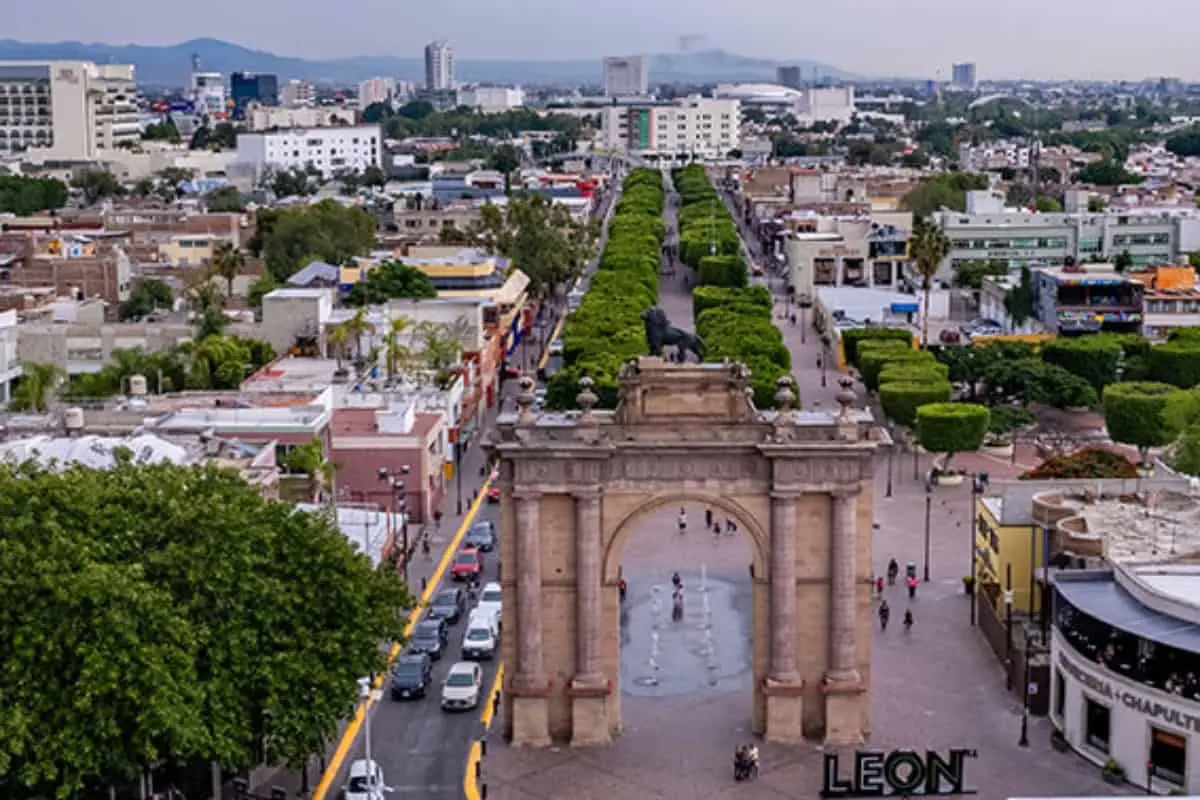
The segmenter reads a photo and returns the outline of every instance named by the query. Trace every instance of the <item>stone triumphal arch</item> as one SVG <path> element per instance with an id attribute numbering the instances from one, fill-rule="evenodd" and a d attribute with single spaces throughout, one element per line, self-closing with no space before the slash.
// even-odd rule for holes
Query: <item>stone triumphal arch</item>
<path id="1" fill-rule="evenodd" d="M 505 733 L 515 745 L 605 745 L 621 728 L 618 572 L 622 546 L 632 530 L 631 519 L 651 507 L 688 501 L 709 504 L 739 519 L 752 542 L 754 564 L 753 729 L 770 741 L 792 743 L 811 737 L 837 746 L 861 742 L 869 729 L 867 693 L 870 679 L 872 481 L 874 453 L 884 435 L 865 412 L 852 409 L 853 392 L 843 391 L 841 412 L 799 412 L 789 380 L 780 380 L 777 411 L 757 411 L 751 401 L 749 372 L 738 364 L 673 365 L 656 358 L 641 358 L 623 367 L 616 411 L 592 410 L 598 400 L 586 378 L 574 412 L 535 413 L 532 380 L 523 379 L 517 413 L 503 416 L 491 443 L 501 467 L 501 554 L 505 630 L 502 647 L 507 674 L 503 693 Z"/>

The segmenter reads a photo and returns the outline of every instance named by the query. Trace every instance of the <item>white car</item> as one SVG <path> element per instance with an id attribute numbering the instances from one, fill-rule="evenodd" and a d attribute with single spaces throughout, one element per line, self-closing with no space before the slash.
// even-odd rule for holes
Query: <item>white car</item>
<path id="1" fill-rule="evenodd" d="M 351 764 L 344 793 L 345 800 L 382 800 L 384 794 L 392 792 L 392 788 L 385 785 L 383 774 L 379 764 L 371 760 L 361 759 L 355 761 Z"/>
<path id="2" fill-rule="evenodd" d="M 498 631 L 495 624 L 495 618 L 488 612 L 475 610 L 469 620 L 463 636 L 461 647 L 462 656 L 463 660 L 491 660 L 495 658 L 498 646 Z"/>
<path id="3" fill-rule="evenodd" d="M 450 669 L 442 686 L 441 708 L 446 711 L 461 710 L 473 710 L 479 706 L 482 689 L 482 670 L 479 663 L 464 662 L 455 663 Z"/>
<path id="4" fill-rule="evenodd" d="M 549 346 L 549 352 L 551 356 L 555 356 L 562 355 L 564 347 L 562 339 L 554 339 Z"/>
<path id="5" fill-rule="evenodd" d="M 494 615 L 498 629 L 502 628 L 502 590 L 499 582 L 489 582 L 484 585 L 481 591 L 479 600 L 473 613 L 485 611 Z"/>

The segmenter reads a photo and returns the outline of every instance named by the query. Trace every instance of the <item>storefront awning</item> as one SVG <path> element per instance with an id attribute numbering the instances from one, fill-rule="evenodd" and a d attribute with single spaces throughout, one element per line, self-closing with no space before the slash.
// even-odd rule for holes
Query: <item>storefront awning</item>
<path id="1" fill-rule="evenodd" d="M 1200 654 L 1200 626 L 1168 616 L 1143 606 L 1113 580 L 1065 580 L 1059 575 L 1055 581 L 1055 586 L 1062 597 L 1081 612 L 1113 627 L 1139 637 L 1192 653 Z"/>

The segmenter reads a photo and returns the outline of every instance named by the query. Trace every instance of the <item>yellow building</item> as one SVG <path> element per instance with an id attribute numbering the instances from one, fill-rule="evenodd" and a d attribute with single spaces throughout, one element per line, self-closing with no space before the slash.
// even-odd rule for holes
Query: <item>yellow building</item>
<path id="1" fill-rule="evenodd" d="M 1042 593 L 1039 588 L 1047 550 L 1042 526 L 1031 521 L 1029 505 L 1006 518 L 1004 511 L 1005 498 L 997 496 L 976 496 L 974 509 L 975 547 L 975 569 L 978 600 L 981 605 L 987 603 L 998 619 L 1003 619 L 1006 612 L 1006 593 L 1011 573 L 1012 611 L 1019 614 L 1040 613 Z"/>
<path id="2" fill-rule="evenodd" d="M 185 267 L 202 265 L 211 261 L 216 247 L 223 240 L 217 237 L 202 235 L 178 235 L 159 245 L 158 252 L 161 260 L 172 265 Z"/>

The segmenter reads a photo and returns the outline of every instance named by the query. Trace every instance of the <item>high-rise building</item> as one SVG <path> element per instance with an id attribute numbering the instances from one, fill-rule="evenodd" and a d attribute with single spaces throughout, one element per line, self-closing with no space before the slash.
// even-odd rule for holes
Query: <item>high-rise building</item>
<path id="1" fill-rule="evenodd" d="M 631 56 L 627 57 L 606 57 L 603 61 L 603 74 L 604 92 L 606 96 L 621 97 L 646 96 L 649 92 L 649 68 L 648 59 L 644 56 Z"/>
<path id="2" fill-rule="evenodd" d="M 602 132 L 606 148 L 632 154 L 670 159 L 696 158 L 714 160 L 727 158 L 730 151 L 740 148 L 740 101 L 732 99 L 689 98 L 670 105 L 645 104 L 605 107 L 602 112 Z"/>
<path id="3" fill-rule="evenodd" d="M 97 65 L 90 62 L 68 61 L 0 61 L 0 153 L 38 151 L 55 160 L 82 161 L 95 159 L 104 151 L 139 139 L 140 129 L 136 99 L 135 69 L 133 65 Z"/>
<path id="4" fill-rule="evenodd" d="M 267 106 L 276 106 L 279 102 L 279 86 L 277 76 L 272 74 L 258 74 L 242 72 L 232 72 L 230 82 L 230 97 L 233 103 L 235 116 L 240 118 L 244 115 L 245 107 L 252 102 Z"/>
<path id="5" fill-rule="evenodd" d="M 782 66 L 777 68 L 777 80 L 778 84 L 791 89 L 801 89 L 803 85 L 802 69 L 798 66 Z"/>
<path id="6" fill-rule="evenodd" d="M 211 117 L 215 119 L 224 119 L 228 112 L 227 103 L 228 98 L 222 73 L 212 72 L 193 72 L 191 76 L 191 96 L 194 103 L 196 114 Z"/>
<path id="7" fill-rule="evenodd" d="M 974 91 L 977 87 L 976 64 L 972 62 L 952 64 L 952 78 L 951 82 L 954 89 L 965 91 Z"/>
<path id="8" fill-rule="evenodd" d="M 427 45 L 425 49 L 425 90 L 432 92 L 447 92 L 455 89 L 454 52 L 447 41 L 436 41 Z"/>
<path id="9" fill-rule="evenodd" d="M 378 103 L 392 104 L 397 98 L 397 85 L 395 80 L 391 78 L 377 77 L 360 83 L 358 87 L 358 106 L 360 110 L 364 110 L 371 105 Z"/>
<path id="10" fill-rule="evenodd" d="M 315 92 L 312 83 L 305 80 L 291 79 L 281 88 L 279 98 L 281 107 L 298 107 L 312 105 L 315 99 Z"/>

